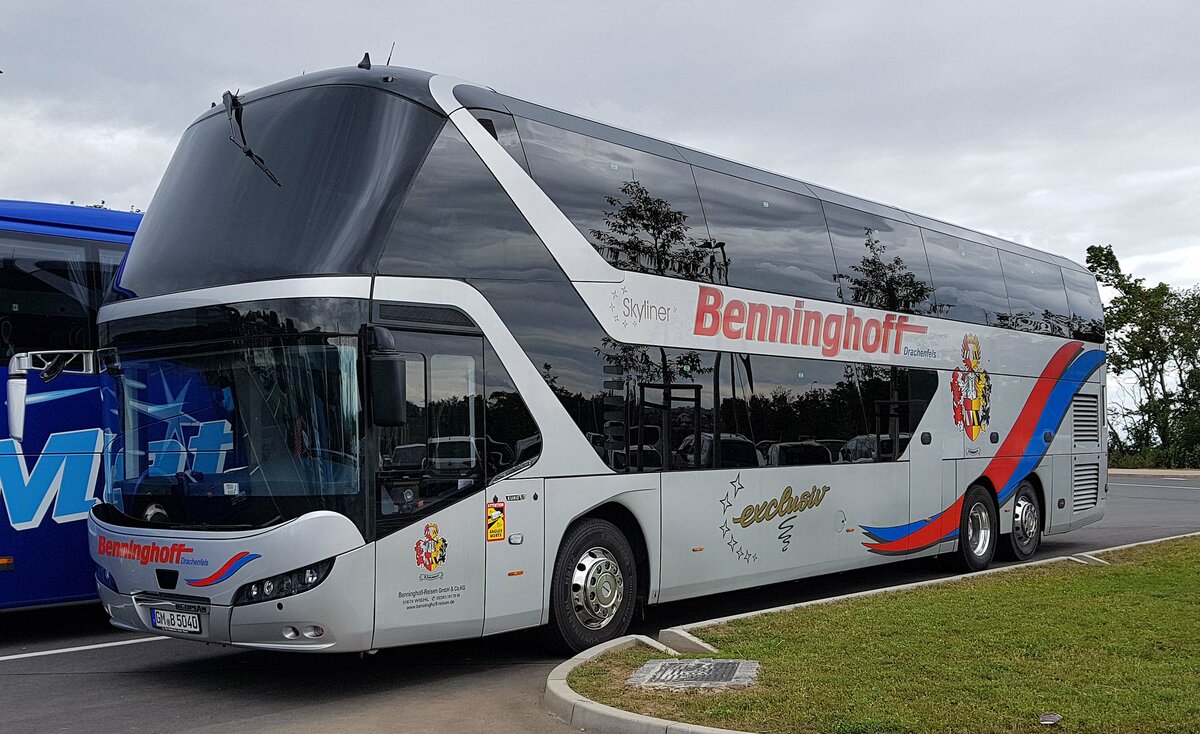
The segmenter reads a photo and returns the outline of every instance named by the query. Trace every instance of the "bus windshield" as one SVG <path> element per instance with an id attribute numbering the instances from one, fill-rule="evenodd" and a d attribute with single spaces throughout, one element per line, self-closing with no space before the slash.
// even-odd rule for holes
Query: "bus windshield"
<path id="1" fill-rule="evenodd" d="M 235 348 L 219 347 L 165 354 L 146 359 L 107 352 L 104 358 L 111 389 L 105 389 L 106 431 L 113 437 L 105 451 L 109 469 L 106 501 L 129 518 L 155 526 L 219 529 L 267 527 L 318 509 L 344 513 L 362 529 L 365 506 L 360 480 L 360 407 L 354 338 L 332 337 L 305 340 L 247 339 Z"/>
<path id="2" fill-rule="evenodd" d="M 126 262 L 112 296 L 150 296 L 210 286 L 292 276 L 371 273 L 383 241 L 408 186 L 445 119 L 404 98 L 378 90 L 349 86 L 325 86 L 294 90 L 245 102 L 242 119 L 247 142 L 279 181 L 279 186 L 243 154 L 240 145 L 230 144 L 230 122 L 220 109 L 194 123 L 185 133 L 157 191 L 138 235 L 139 246 Z"/>

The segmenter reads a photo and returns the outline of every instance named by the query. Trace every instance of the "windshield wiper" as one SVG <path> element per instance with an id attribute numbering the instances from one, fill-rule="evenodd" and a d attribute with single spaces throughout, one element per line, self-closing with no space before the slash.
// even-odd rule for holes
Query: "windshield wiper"
<path id="1" fill-rule="evenodd" d="M 282 187 L 281 183 L 266 165 L 264 159 L 252 151 L 247 142 L 243 124 L 243 112 L 244 108 L 238 96 L 227 90 L 223 95 L 223 101 L 230 127 L 230 133 L 229 140 L 241 149 L 244 155 L 248 158 L 274 182 L 278 187 Z M 240 136 L 241 142 L 234 138 L 235 132 Z M 236 121 L 237 131 L 233 127 Z"/>

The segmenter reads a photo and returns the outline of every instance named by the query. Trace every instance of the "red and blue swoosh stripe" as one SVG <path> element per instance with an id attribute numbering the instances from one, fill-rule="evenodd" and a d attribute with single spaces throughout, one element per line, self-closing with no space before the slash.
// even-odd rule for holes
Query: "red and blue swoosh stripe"
<path id="1" fill-rule="evenodd" d="M 243 551 L 234 555 L 215 572 L 207 577 L 199 579 L 185 579 L 187 585 L 195 587 L 207 587 L 224 581 L 236 574 L 240 569 L 252 561 L 262 556 Z"/>
<path id="2" fill-rule="evenodd" d="M 1101 349 L 1085 351 L 1082 342 L 1069 342 L 1057 351 L 1044 369 L 1009 434 L 983 474 L 997 490 L 997 502 L 1002 505 L 1012 496 L 1020 482 L 1034 470 L 1049 449 L 1045 435 L 1056 433 L 1064 418 L 1074 396 L 1105 359 L 1106 353 Z M 887 555 L 903 555 L 926 549 L 944 540 L 951 540 L 958 535 L 963 499 L 961 495 L 951 506 L 929 519 L 891 527 L 862 527 L 864 534 L 874 542 L 862 544 L 872 552 Z"/>

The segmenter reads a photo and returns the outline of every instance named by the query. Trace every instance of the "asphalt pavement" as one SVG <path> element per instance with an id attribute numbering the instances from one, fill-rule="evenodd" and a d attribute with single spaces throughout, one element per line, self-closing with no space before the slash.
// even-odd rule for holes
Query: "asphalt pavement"
<path id="1" fill-rule="evenodd" d="M 570 732 L 540 705 L 545 677 L 563 657 L 546 652 L 536 632 L 517 633 L 491 638 L 379 651 L 376 655 L 311 656 L 232 649 L 121 632 L 111 628 L 97 605 L 0 615 L 0 731 L 256 731 L 533 732 Z M 1200 476 L 1110 476 L 1109 506 L 1103 521 L 1068 534 L 1046 538 L 1036 558 L 1073 554 L 1138 541 L 1200 531 Z M 918 560 L 653 607 L 635 622 L 632 631 L 653 636 L 662 628 L 746 611 L 947 575 L 934 560 Z"/>

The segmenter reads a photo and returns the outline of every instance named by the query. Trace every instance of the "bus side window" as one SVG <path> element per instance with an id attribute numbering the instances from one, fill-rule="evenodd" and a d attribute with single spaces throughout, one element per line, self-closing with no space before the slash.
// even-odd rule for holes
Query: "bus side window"
<path id="1" fill-rule="evenodd" d="M 92 328 L 89 307 L 92 301 L 85 250 L 82 245 L 52 237 L 27 234 L 5 233 L 0 236 L 0 290 L 4 294 L 0 306 L 0 350 L 5 360 L 17 353 L 42 350 L 90 348 Z"/>
<path id="2" fill-rule="evenodd" d="M 540 455 L 542 443 L 540 431 L 511 378 L 489 343 L 485 339 L 484 364 L 484 383 L 486 395 L 485 437 L 487 479 L 489 483 L 505 476 L 519 467 L 531 465 Z"/>
<path id="3" fill-rule="evenodd" d="M 1062 270 L 1056 265 L 1040 260 L 1009 252 L 1000 252 L 1000 259 L 1004 280 L 1011 308 L 1011 321 L 1007 326 L 1020 330 L 1067 337 L 1070 319 L 1067 295 Z"/>

